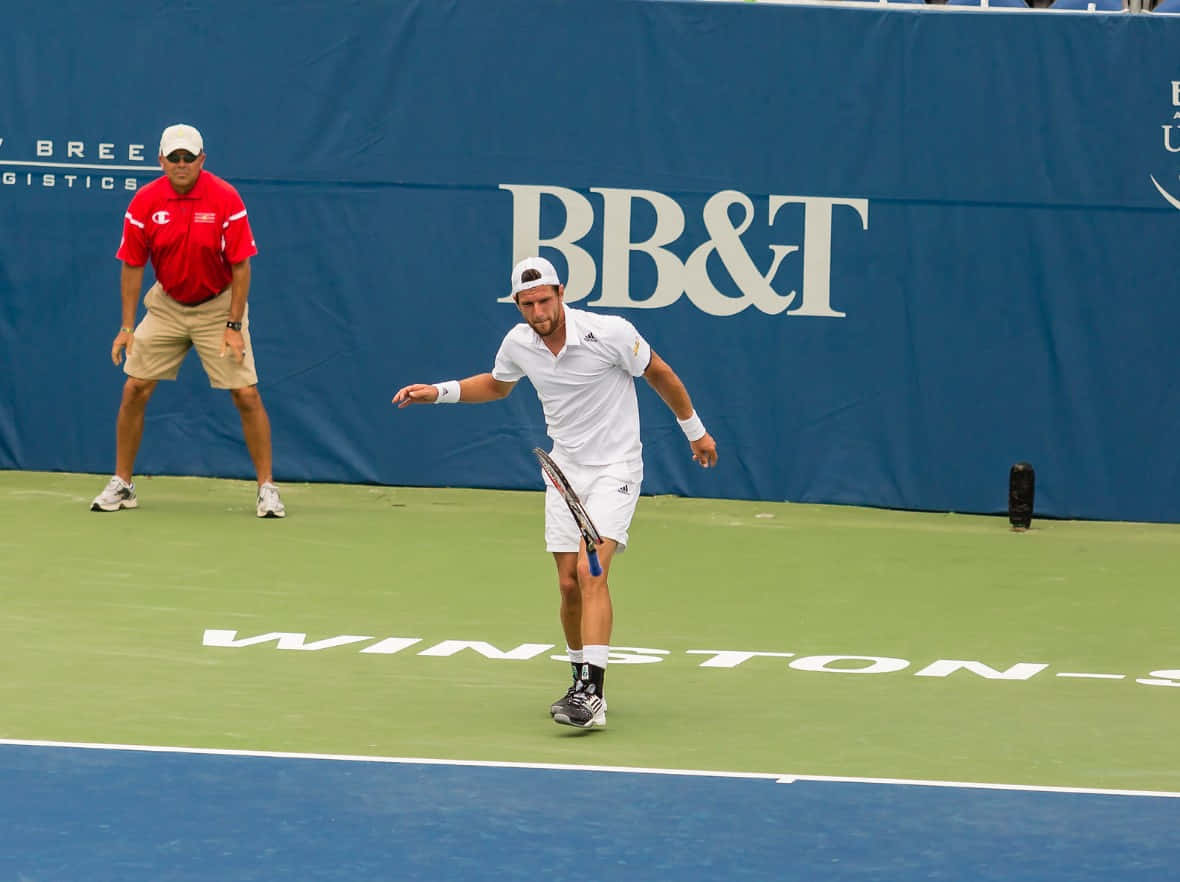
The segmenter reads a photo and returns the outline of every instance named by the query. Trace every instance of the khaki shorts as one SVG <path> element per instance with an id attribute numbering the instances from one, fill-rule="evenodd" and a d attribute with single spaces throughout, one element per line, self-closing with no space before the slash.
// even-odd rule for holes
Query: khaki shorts
<path id="1" fill-rule="evenodd" d="M 595 467 L 583 467 L 562 463 L 560 466 L 602 537 L 615 540 L 618 545 L 616 553 L 623 553 L 629 541 L 629 528 L 639 499 L 642 475 L 641 467 L 622 465 Z M 578 551 L 582 536 L 563 497 L 541 473 L 546 486 L 545 509 L 545 535 L 547 551 L 554 552 Z"/>
<path id="2" fill-rule="evenodd" d="M 245 347 L 245 359 L 240 363 L 232 354 L 220 355 L 228 318 L 231 294 L 228 288 L 215 297 L 197 306 L 185 306 L 168 297 L 157 281 L 146 293 L 144 300 L 147 313 L 135 330 L 133 345 L 125 363 L 124 371 L 128 376 L 145 380 L 174 380 L 189 349 L 195 347 L 212 387 L 218 389 L 238 389 L 254 385 L 258 383 L 249 331 L 248 307 L 242 318 L 242 334 Z"/>

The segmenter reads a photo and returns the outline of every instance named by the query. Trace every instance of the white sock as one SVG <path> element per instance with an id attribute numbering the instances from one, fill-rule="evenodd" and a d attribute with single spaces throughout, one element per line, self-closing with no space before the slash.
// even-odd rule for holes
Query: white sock
<path id="1" fill-rule="evenodd" d="M 609 645 L 585 645 L 583 649 L 584 661 L 596 667 L 605 669 L 608 663 Z"/>
<path id="2" fill-rule="evenodd" d="M 584 650 L 580 649 L 576 650 L 572 649 L 567 646 L 567 654 L 571 663 L 576 664 L 582 664 L 584 661 Z"/>

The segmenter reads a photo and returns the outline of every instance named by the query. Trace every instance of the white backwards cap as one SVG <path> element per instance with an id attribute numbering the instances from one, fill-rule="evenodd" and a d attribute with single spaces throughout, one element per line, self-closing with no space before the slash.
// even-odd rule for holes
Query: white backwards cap
<path id="1" fill-rule="evenodd" d="M 561 283 L 554 267 L 548 260 L 538 257 L 529 257 L 516 264 L 512 271 L 511 282 L 512 289 L 510 294 L 515 295 L 521 291 L 544 285 L 559 286 Z M 529 270 L 534 270 L 540 274 L 539 278 L 523 280 L 522 276 Z"/>

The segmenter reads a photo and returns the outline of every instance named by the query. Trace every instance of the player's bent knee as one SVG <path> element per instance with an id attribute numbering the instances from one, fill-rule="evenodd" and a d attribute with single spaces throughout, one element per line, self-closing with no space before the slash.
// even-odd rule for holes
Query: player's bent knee
<path id="1" fill-rule="evenodd" d="M 256 386 L 248 386 L 229 390 L 232 398 L 236 406 L 240 409 L 251 409 L 261 407 L 262 405 L 261 397 Z"/>
<path id="2" fill-rule="evenodd" d="M 123 394 L 124 400 L 130 403 L 138 403 L 147 399 L 153 391 L 157 381 L 153 380 L 145 380 L 133 377 L 128 377 L 124 385 Z"/>
<path id="3" fill-rule="evenodd" d="M 606 591 L 607 581 L 607 566 L 603 563 L 602 573 L 596 576 L 591 573 L 588 561 L 579 561 L 577 574 L 578 578 L 579 590 L 583 595 L 598 591 Z"/>

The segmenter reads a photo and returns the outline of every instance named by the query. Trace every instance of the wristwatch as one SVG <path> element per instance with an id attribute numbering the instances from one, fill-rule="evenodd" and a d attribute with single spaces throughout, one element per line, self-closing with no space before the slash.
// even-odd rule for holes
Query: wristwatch
<path id="1" fill-rule="evenodd" d="M 239 332 L 242 330 L 242 322 L 238 321 L 227 321 L 226 326 L 228 329 L 233 330 Z"/>

